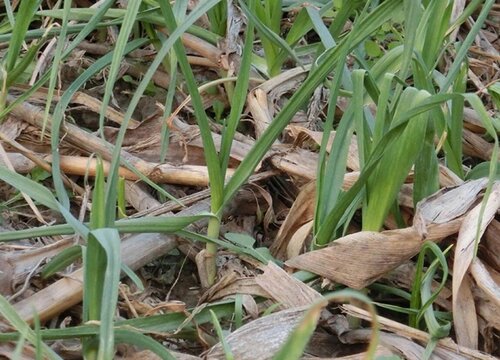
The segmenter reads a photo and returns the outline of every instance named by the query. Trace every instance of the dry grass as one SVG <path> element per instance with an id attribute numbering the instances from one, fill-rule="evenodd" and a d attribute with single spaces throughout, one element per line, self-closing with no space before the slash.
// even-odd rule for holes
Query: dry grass
<path id="1" fill-rule="evenodd" d="M 454 40 L 465 42 L 486 1 L 454 29 L 445 27 L 441 42 L 428 38 L 434 18 L 413 26 L 417 37 L 411 42 L 403 9 L 388 15 L 387 27 L 376 27 L 361 7 L 347 15 L 341 28 L 334 24 L 344 13 L 320 12 L 312 5 L 287 8 L 274 19 L 257 19 L 254 45 L 244 45 L 250 18 L 244 11 L 273 12 L 271 8 L 247 1 L 249 9 L 231 5 L 224 21 L 213 9 L 195 23 L 203 29 L 179 36 L 188 56 L 170 53 L 156 70 L 151 64 L 173 29 L 153 17 L 162 14 L 158 8 L 136 22 L 129 39 L 155 34 L 126 55 L 99 69 L 75 89 L 76 79 L 119 43 L 116 25 L 95 29 L 59 65 L 53 85 L 46 81 L 57 52 L 49 38 L 40 40 L 40 47 L 18 79 L 4 78 L 0 144 L 2 223 L 0 254 L 0 293 L 10 304 L 0 302 L 0 357 L 30 359 L 43 352 L 48 358 L 101 357 L 91 352 L 107 322 L 117 347 L 116 359 L 156 359 L 162 353 L 149 343 L 139 343 L 141 332 L 179 359 L 242 359 L 299 358 L 304 350 L 286 339 L 310 339 L 303 359 L 361 359 L 375 356 L 410 359 L 434 357 L 446 359 L 493 359 L 499 355 L 500 317 L 500 186 L 494 165 L 498 158 L 500 7 L 493 4 L 456 74 L 452 76 L 459 53 Z M 111 315 L 88 315 L 105 307 L 106 285 L 97 305 L 88 298 L 89 255 L 107 241 L 95 235 L 104 230 L 121 234 L 119 261 L 137 275 L 121 278 Z M 41 24 L 29 21 L 31 30 L 61 20 L 70 32 L 73 24 L 92 21 L 82 12 L 63 20 L 63 13 L 42 2 Z M 401 49 L 398 62 L 382 67 L 384 53 L 409 42 L 418 57 Z M 311 18 L 309 28 L 295 40 L 292 25 Z M 470 2 L 455 1 L 450 17 L 456 20 Z M 359 20 L 377 29 L 365 44 Z M 216 36 L 214 20 L 229 24 L 225 37 Z M 11 66 L 3 41 L 0 55 L 5 69 Z M 150 70 L 152 76 L 141 97 L 141 80 Z M 117 9 L 108 18 L 131 16 L 123 9 Z M 350 49 L 348 33 L 362 45 Z M 116 200 L 125 219 L 115 220 Z M 106 270 L 113 257 L 100 253 Z M 376 42 L 381 54 L 365 51 Z M 216 279 L 211 279 L 212 260 L 216 259 Z M 120 191 L 115 183 L 120 176 L 126 184 Z M 35 341 L 39 334 L 52 352 Z M 105 271 L 96 271 L 99 283 L 105 279 Z M 36 46 L 27 32 L 27 49 Z M 124 267 L 115 266 L 116 283 Z M 320 60 L 325 58 L 335 61 L 328 68 Z M 421 105 L 423 112 L 404 118 Z M 196 82 L 191 81 L 186 68 L 191 69 Z M 250 68 L 244 81 L 241 68 Z M 28 331 L 23 321 L 36 327 Z M 29 50 L 18 50 L 28 59 Z M 82 9 L 87 1 L 75 1 Z M 402 78 L 393 82 L 392 72 Z M 338 44 L 339 56 L 330 41 Z M 199 115 L 206 110 L 206 123 Z M 444 86 L 448 81 L 454 96 Z"/>

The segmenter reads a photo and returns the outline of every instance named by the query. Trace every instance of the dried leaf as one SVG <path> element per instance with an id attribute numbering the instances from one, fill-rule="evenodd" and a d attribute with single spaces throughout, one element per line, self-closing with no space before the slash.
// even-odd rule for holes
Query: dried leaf
<path id="1" fill-rule="evenodd" d="M 380 326 L 382 330 L 393 332 L 399 335 L 419 341 L 426 344 L 431 340 L 430 335 L 424 331 L 413 328 L 393 320 L 378 315 L 377 318 Z M 450 338 L 445 338 L 438 341 L 436 349 L 441 349 L 448 352 L 453 356 L 457 356 L 461 355 L 468 359 L 495 360 L 495 357 L 457 344 Z M 351 305 L 342 305 L 342 310 L 347 314 L 364 320 L 371 321 L 373 316 L 367 311 Z M 458 359 L 458 357 L 451 357 L 451 359 Z"/>
<path id="2" fill-rule="evenodd" d="M 289 130 L 291 136 L 296 139 L 300 138 L 302 134 L 306 135 L 310 138 L 319 146 L 321 145 L 323 134 L 323 132 L 317 131 L 313 131 L 309 129 L 299 126 L 290 125 L 286 128 Z M 356 136 L 352 136 L 348 151 L 347 160 L 347 167 L 353 171 L 360 171 L 359 162 L 359 156 Z M 332 144 L 335 137 L 335 132 L 331 132 L 328 142 L 327 147 L 328 152 L 331 148 Z"/>
<path id="3" fill-rule="evenodd" d="M 287 259 L 297 256 L 304 250 L 305 244 L 308 237 L 312 230 L 314 221 L 310 221 L 300 227 L 291 238 L 287 247 Z"/>
<path id="4" fill-rule="evenodd" d="M 381 345 L 392 350 L 393 353 L 403 355 L 405 359 L 412 360 L 421 360 L 425 351 L 424 347 L 408 339 L 398 335 L 381 332 L 379 335 Z M 367 329 L 357 329 L 359 330 L 354 330 L 342 335 L 342 340 L 347 343 L 351 344 L 366 343 L 370 342 L 371 331 Z"/>
<path id="5" fill-rule="evenodd" d="M 157 355 L 153 352 L 149 350 L 143 350 L 136 352 L 132 351 L 120 357 L 117 357 L 117 360 L 158 360 L 163 359 Z M 187 354 L 182 354 L 184 353 L 170 351 L 171 355 L 177 360 L 201 360 L 200 357 Z"/>
<path id="6" fill-rule="evenodd" d="M 301 190 L 290 210 L 285 220 L 281 226 L 277 236 L 270 249 L 274 256 L 280 259 L 285 258 L 286 251 L 289 241 L 298 229 L 307 222 L 311 221 L 314 215 L 314 203 L 316 186 L 314 181 L 304 186 Z"/>
<path id="7" fill-rule="evenodd" d="M 278 266 L 272 262 L 269 262 L 264 269 L 264 273 L 256 277 L 255 281 L 259 285 L 276 301 L 284 308 L 291 308 L 309 305 L 322 298 L 321 294 L 320 294 L 307 285 L 291 276 Z"/>
<path id="8" fill-rule="evenodd" d="M 5 137 L 6 138 L 10 140 L 16 140 L 19 136 L 23 130 L 25 130 L 28 126 L 29 125 L 25 122 L 19 121 L 13 117 L 9 116 L 4 120 L 4 121 L 0 123 L 0 131 Z"/>
<path id="9" fill-rule="evenodd" d="M 387 272 L 395 268 L 415 255 L 419 251 L 421 244 L 421 239 L 417 232 L 411 228 L 400 230 L 380 232 L 360 232 L 346 236 L 333 242 L 330 246 L 298 256 L 287 261 L 285 265 L 304 270 L 309 271 L 355 289 L 362 289 Z"/>
<path id="10" fill-rule="evenodd" d="M 500 221 L 493 219 L 486 231 L 479 250 L 481 254 L 483 259 L 489 263 L 494 269 L 500 270 Z"/>
<path id="11" fill-rule="evenodd" d="M 472 262 L 470 269 L 473 277 L 478 287 L 481 288 L 490 301 L 494 304 L 500 309 L 500 274 L 493 269 L 488 267 L 479 259 L 475 258 Z"/>
<path id="12" fill-rule="evenodd" d="M 266 93 L 262 89 L 258 88 L 250 92 L 247 99 L 247 103 L 253 117 L 255 130 L 257 139 L 259 138 L 264 131 L 265 131 L 272 121 L 272 117 L 269 110 L 269 105 Z"/>
<path id="13" fill-rule="evenodd" d="M 226 337 L 226 341 L 235 359 L 242 360 L 263 360 L 272 359 L 273 357 L 285 342 L 293 330 L 299 323 L 306 311 L 308 307 L 302 307 L 281 311 L 258 319 L 246 324 Z M 206 357 L 209 360 L 226 359 L 221 343 L 218 343 L 210 349 Z"/>
<path id="14" fill-rule="evenodd" d="M 258 318 L 259 314 L 259 310 L 258 305 L 256 301 L 251 295 L 243 294 L 242 297 L 242 304 L 247 314 L 251 316 L 254 319 Z"/>
<path id="15" fill-rule="evenodd" d="M 480 192 L 486 186 L 487 180 L 482 179 L 465 183 L 452 189 L 444 189 L 423 200 L 418 204 L 413 227 L 404 229 L 392 230 L 381 232 L 360 232 L 345 236 L 333 242 L 330 246 L 304 254 L 288 260 L 286 265 L 296 268 L 309 271 L 356 289 L 360 289 L 367 286 L 384 274 L 400 265 L 418 253 L 422 243 L 422 238 L 437 241 L 456 232 L 461 222 L 460 218 L 478 198 Z"/>
<path id="16" fill-rule="evenodd" d="M 255 278 L 251 277 L 244 277 L 234 272 L 229 272 L 223 276 L 211 287 L 207 290 L 200 299 L 199 303 L 212 301 L 236 294 L 247 294 L 257 296 L 268 297 L 267 293 L 259 286 L 255 283 Z"/>
<path id="17" fill-rule="evenodd" d="M 396 287 L 408 290 L 412 289 L 413 284 L 416 272 L 416 266 L 414 262 L 409 261 L 384 276 L 383 279 L 387 281 L 392 285 Z M 445 285 L 439 293 L 435 301 L 435 304 L 447 311 L 451 312 L 452 308 L 451 299 L 452 294 L 450 288 L 449 290 Z M 440 285 L 440 283 L 435 280 L 433 280 L 431 285 L 431 289 L 433 293 L 435 292 Z"/>
<path id="18" fill-rule="evenodd" d="M 497 306 L 493 303 L 487 300 L 485 295 L 481 291 L 476 289 L 474 293 L 477 300 L 477 312 L 486 323 L 486 326 L 499 330 L 500 330 L 500 314 Z"/>
<path id="19" fill-rule="evenodd" d="M 478 324 L 475 305 L 471 289 L 471 282 L 466 274 L 462 280 L 460 287 L 453 298 L 453 323 L 458 344 L 472 349 L 478 349 Z"/>
<path id="20" fill-rule="evenodd" d="M 478 204 L 465 218 L 461 226 L 457 241 L 453 269 L 453 283 L 452 287 L 453 297 L 453 310 L 455 327 L 458 343 L 465 346 L 476 349 L 478 345 L 477 334 L 478 327 L 474 303 L 471 292 L 469 282 L 465 279 L 466 273 L 475 255 L 475 245 L 476 235 L 482 236 L 488 224 L 492 220 L 500 206 L 500 183 L 496 183 L 486 205 L 478 234 L 477 231 L 477 226 L 480 220 L 482 204 Z"/>
<path id="21" fill-rule="evenodd" d="M 362 352 L 357 354 L 339 357 L 323 357 L 319 359 L 316 357 L 303 357 L 302 360 L 363 360 L 367 359 L 368 354 L 366 352 Z M 376 350 L 375 355 L 378 358 L 384 359 L 385 357 L 390 358 L 390 357 L 395 354 L 388 349 L 383 346 L 379 345 Z"/>
<path id="22" fill-rule="evenodd" d="M 425 219 L 426 224 L 434 223 L 439 224 L 445 223 L 457 218 L 465 214 L 478 198 L 478 194 L 487 186 L 487 178 L 467 182 L 455 187 L 442 189 L 430 196 L 422 200 L 417 206 L 419 216 L 415 217 Z"/>

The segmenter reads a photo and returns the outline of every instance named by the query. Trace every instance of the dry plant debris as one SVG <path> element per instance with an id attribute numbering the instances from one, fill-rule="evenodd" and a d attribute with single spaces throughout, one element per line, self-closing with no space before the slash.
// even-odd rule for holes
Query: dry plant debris
<path id="1" fill-rule="evenodd" d="M 418 1 L 398 5 L 396 0 L 345 2 L 175 1 L 173 5 L 136 1 L 121 2 L 76 0 L 67 13 L 50 2 L 1 2 L 5 29 L 0 36 L 0 192 L 1 196 L 0 271 L 0 358 L 15 359 L 49 358 L 130 359 L 430 359 L 494 359 L 500 356 L 500 173 L 497 167 L 500 100 L 500 6 L 493 1 Z M 82 39 L 74 36 L 86 26 L 90 29 Z M 63 26 L 66 39 L 51 31 Z M 177 18 L 179 33 L 173 26 L 169 13 Z M 442 10 L 444 22 L 433 18 Z"/>

